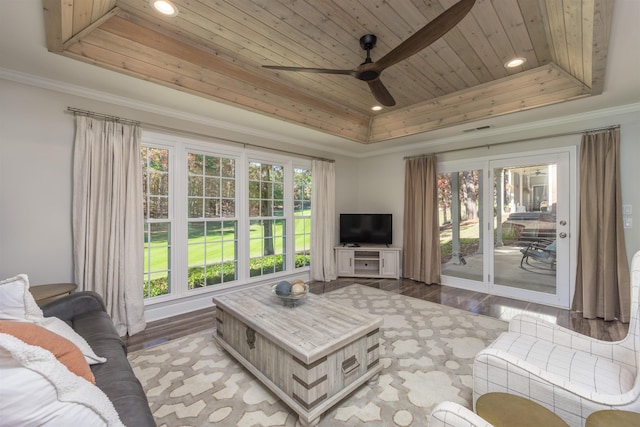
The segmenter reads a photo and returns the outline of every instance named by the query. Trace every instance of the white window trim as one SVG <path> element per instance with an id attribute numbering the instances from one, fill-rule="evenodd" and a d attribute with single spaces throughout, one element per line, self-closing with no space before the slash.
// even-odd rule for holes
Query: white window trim
<path id="1" fill-rule="evenodd" d="M 145 306 L 149 308 L 159 306 L 158 315 L 154 314 L 147 319 L 159 319 L 170 315 L 193 310 L 199 308 L 190 303 L 181 304 L 179 300 L 204 300 L 210 306 L 209 296 L 217 292 L 257 285 L 263 283 L 271 283 L 281 278 L 300 278 L 306 281 L 309 277 L 309 267 L 295 268 L 294 240 L 293 189 L 293 171 L 295 167 L 311 170 L 311 160 L 296 158 L 270 152 L 231 146 L 223 141 L 203 141 L 181 136 L 176 136 L 148 131 L 142 131 L 142 145 L 168 149 L 170 154 L 169 165 L 169 192 L 171 201 L 169 208 L 169 218 L 171 225 L 172 254 L 170 264 L 172 277 L 170 294 L 145 299 Z M 238 268 L 236 281 L 209 287 L 189 290 L 185 280 L 187 273 L 187 238 L 188 210 L 179 208 L 187 203 L 187 176 L 185 170 L 186 157 L 188 152 L 232 158 L 236 161 L 236 216 L 238 223 Z M 249 277 L 249 264 L 248 225 L 250 220 L 248 210 L 248 166 L 251 161 L 266 163 L 271 162 L 285 166 L 285 193 L 284 197 L 286 226 L 286 271 L 264 276 Z"/>

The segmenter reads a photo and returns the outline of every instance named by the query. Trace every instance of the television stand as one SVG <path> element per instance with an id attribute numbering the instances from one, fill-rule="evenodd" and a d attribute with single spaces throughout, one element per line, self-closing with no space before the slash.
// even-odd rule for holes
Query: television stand
<path id="1" fill-rule="evenodd" d="M 400 275 L 400 257 L 401 249 L 399 248 L 387 245 L 363 245 L 359 246 L 343 245 L 334 248 L 336 258 L 337 272 L 338 276 L 345 277 L 393 278 L 398 279 Z"/>

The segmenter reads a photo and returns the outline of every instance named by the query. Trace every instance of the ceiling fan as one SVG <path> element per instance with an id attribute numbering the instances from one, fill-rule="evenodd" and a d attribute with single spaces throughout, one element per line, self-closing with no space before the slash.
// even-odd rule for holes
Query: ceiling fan
<path id="1" fill-rule="evenodd" d="M 476 0 L 461 0 L 435 18 L 379 60 L 374 62 L 370 56 L 371 49 L 375 46 L 377 39 L 375 35 L 367 34 L 360 38 L 360 45 L 367 53 L 365 61 L 354 69 L 347 70 L 264 65 L 264 68 L 287 71 L 334 74 L 349 75 L 366 82 L 376 100 L 386 106 L 393 106 L 397 103 L 379 78 L 381 74 L 385 69 L 406 59 L 422 50 L 437 40 L 458 24 L 469 12 Z"/>

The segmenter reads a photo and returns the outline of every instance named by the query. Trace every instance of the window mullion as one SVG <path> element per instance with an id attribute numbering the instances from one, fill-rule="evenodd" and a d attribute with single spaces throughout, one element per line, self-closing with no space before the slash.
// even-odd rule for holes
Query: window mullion
<path id="1" fill-rule="evenodd" d="M 178 151 L 177 149 L 175 158 L 173 188 L 174 201 L 173 206 L 174 230 L 174 249 L 172 253 L 173 269 L 174 273 L 173 278 L 176 285 L 176 296 L 182 296 L 186 294 L 188 290 L 187 277 L 187 244 L 188 240 L 187 205 L 188 201 L 187 190 L 186 159 L 187 149 L 182 146 Z"/>
<path id="2" fill-rule="evenodd" d="M 286 271 L 290 272 L 294 271 L 295 249 L 294 241 L 295 237 L 295 222 L 293 204 L 294 206 L 293 197 L 294 191 L 293 166 L 292 162 L 290 161 L 286 163 L 285 171 L 284 192 L 284 216 L 286 220 Z"/>

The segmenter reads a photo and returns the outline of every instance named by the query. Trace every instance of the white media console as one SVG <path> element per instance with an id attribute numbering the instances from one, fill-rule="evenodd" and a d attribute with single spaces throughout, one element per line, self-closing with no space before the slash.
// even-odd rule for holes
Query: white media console
<path id="1" fill-rule="evenodd" d="M 348 246 L 340 246 L 334 247 L 335 251 L 337 271 L 338 276 L 346 277 L 395 278 L 399 278 L 400 272 L 400 259 L 401 249 L 397 247 L 393 247 L 384 245 L 363 245 L 358 247 Z"/>

